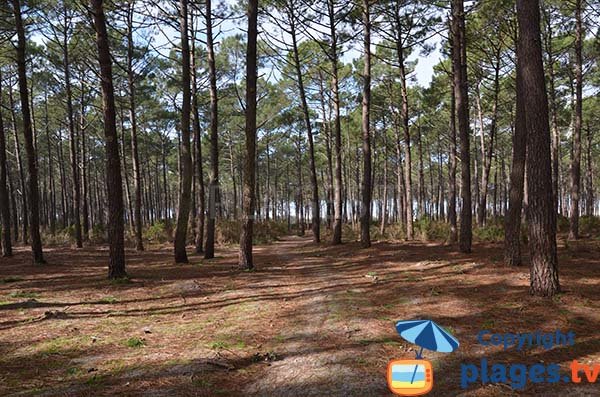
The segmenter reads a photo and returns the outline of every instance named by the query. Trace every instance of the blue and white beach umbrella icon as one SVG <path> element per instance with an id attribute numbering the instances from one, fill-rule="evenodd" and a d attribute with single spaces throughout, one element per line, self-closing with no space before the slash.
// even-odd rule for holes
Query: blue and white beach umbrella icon
<path id="1" fill-rule="evenodd" d="M 396 322 L 396 329 L 400 336 L 406 340 L 422 348 L 416 357 L 420 360 L 423 349 L 439 352 L 447 353 L 452 352 L 459 347 L 459 341 L 447 331 L 430 320 L 407 320 Z"/>
<path id="2" fill-rule="evenodd" d="M 423 349 L 445 353 L 451 353 L 459 347 L 459 341 L 447 331 L 430 320 L 407 320 L 396 322 L 396 329 L 402 338 L 420 347 L 420 351 L 416 355 L 416 359 L 421 359 L 422 355 Z M 415 366 L 411 379 L 411 383 L 414 381 L 417 370 L 417 366 Z"/>

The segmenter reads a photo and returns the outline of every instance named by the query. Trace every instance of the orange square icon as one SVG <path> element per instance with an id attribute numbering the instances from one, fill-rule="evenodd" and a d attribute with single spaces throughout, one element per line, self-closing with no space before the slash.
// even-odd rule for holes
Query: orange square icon
<path id="1" fill-rule="evenodd" d="M 427 394 L 432 390 L 433 384 L 433 372 L 431 363 L 429 361 L 420 359 L 393 360 L 388 363 L 387 372 L 387 380 L 389 389 L 395 394 L 401 396 L 417 396 Z"/>

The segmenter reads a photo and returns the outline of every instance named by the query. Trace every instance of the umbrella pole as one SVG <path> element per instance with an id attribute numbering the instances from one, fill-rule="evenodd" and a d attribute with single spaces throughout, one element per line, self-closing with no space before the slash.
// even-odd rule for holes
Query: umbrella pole
<path id="1" fill-rule="evenodd" d="M 411 385 L 414 381 L 414 380 L 418 366 L 418 365 L 419 364 L 415 365 L 415 370 L 414 368 L 413 374 L 411 380 Z M 422 354 L 423 348 L 422 346 L 416 358 L 419 359 L 423 356 L 421 356 Z"/>

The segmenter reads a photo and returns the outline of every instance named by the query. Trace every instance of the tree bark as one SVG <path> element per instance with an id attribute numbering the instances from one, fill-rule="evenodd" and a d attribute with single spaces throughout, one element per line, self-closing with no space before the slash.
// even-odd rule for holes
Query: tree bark
<path id="1" fill-rule="evenodd" d="M 456 124 L 456 111 L 454 86 L 452 84 L 450 106 L 450 125 L 449 127 L 450 137 L 448 181 L 450 197 L 448 203 L 448 219 L 450 226 L 450 232 L 449 243 L 454 244 L 458 241 L 457 218 L 456 206 L 457 202 L 457 189 L 456 182 L 457 160 Z M 454 68 L 454 63 L 452 63 L 452 80 L 457 72 Z M 451 51 L 454 51 L 454 45 L 451 45 Z M 449 38 L 453 38 L 451 34 Z"/>
<path id="2" fill-rule="evenodd" d="M 28 244 L 28 232 L 29 224 L 28 215 L 29 209 L 27 197 L 28 195 L 27 190 L 27 186 L 22 159 L 16 114 L 12 91 L 12 87 L 9 91 L 9 104 L 11 112 L 12 123 L 12 127 L 14 134 L 14 147 L 21 192 L 21 197 L 22 235 L 22 240 L 24 244 Z M 17 208 L 18 207 L 14 206 L 14 212 L 18 220 Z M 18 239 L 18 234 L 15 230 L 15 239 Z M 64 182 L 60 184 L 64 186 Z"/>
<path id="3" fill-rule="evenodd" d="M 124 243 L 123 196 L 121 171 L 120 167 L 118 138 L 116 124 L 116 114 L 112 73 L 112 63 L 109 45 L 109 39 L 106 27 L 106 20 L 103 5 L 103 0 L 90 0 L 96 34 L 96 40 L 100 69 L 100 75 L 103 105 L 104 132 L 106 144 L 106 180 L 108 196 L 108 229 L 109 251 L 109 262 L 108 275 L 109 279 L 116 279 L 126 277 Z"/>
<path id="4" fill-rule="evenodd" d="M 571 172 L 571 206 L 569 236 L 570 239 L 579 239 L 579 224 L 580 208 L 579 208 L 581 188 L 581 142 L 582 120 L 582 90 L 583 86 L 582 65 L 583 28 L 582 23 L 582 0 L 575 0 L 575 17 L 576 21 L 575 36 L 575 109 L 573 135 L 573 142 Z"/>
<path id="5" fill-rule="evenodd" d="M 454 89 L 457 121 L 460 144 L 461 178 L 461 194 L 462 202 L 460 222 L 459 247 L 460 251 L 466 253 L 471 252 L 472 232 L 471 181 L 470 158 L 469 108 L 468 99 L 467 73 L 464 5 L 463 0 L 452 0 L 452 43 L 453 47 L 452 56 L 454 75 Z"/>
<path id="6" fill-rule="evenodd" d="M 8 165 L 6 155 L 6 138 L 2 113 L 2 108 L 1 104 L 2 100 L 2 77 L 0 74 L 0 218 L 2 222 L 1 238 L 2 256 L 7 257 L 12 256 L 11 223 L 9 200 L 9 195 L 7 187 L 7 176 L 8 172 L 7 167 Z"/>
<path id="7" fill-rule="evenodd" d="M 256 155 L 256 121 L 257 99 L 256 95 L 257 85 L 257 28 L 258 0 L 248 0 L 247 10 L 248 24 L 248 32 L 246 58 L 246 98 L 245 121 L 245 151 L 243 185 L 243 206 L 242 224 L 240 237 L 239 264 L 240 269 L 249 270 L 254 269 L 252 246 L 253 248 L 253 232 L 254 218 L 256 169 L 255 165 Z"/>
<path id="8" fill-rule="evenodd" d="M 540 35 L 539 0 L 517 0 L 517 10 L 521 48 L 520 54 L 523 89 L 528 98 L 526 118 L 528 157 L 526 163 L 528 197 L 527 216 L 531 256 L 530 283 L 530 294 L 541 296 L 552 296 L 560 291 L 557 263 L 556 242 L 556 214 L 554 208 L 552 189 L 552 174 L 550 152 L 550 130 L 548 116 L 548 101 L 545 86 Z"/>
<path id="9" fill-rule="evenodd" d="M 338 47 L 336 28 L 337 22 L 335 18 L 335 8 L 334 0 L 327 0 L 330 35 L 331 40 L 329 57 L 332 65 L 332 90 L 334 117 L 333 142 L 333 156 L 335 160 L 333 183 L 334 181 L 334 215 L 332 245 L 342 244 L 342 213 L 343 209 L 342 196 L 343 185 L 342 180 L 341 131 L 340 108 L 339 83 L 338 68 Z"/>
<path id="10" fill-rule="evenodd" d="M 189 219 L 191 196 L 192 170 L 190 135 L 190 125 L 191 107 L 190 56 L 188 22 L 188 0 L 180 0 L 179 16 L 180 20 L 181 48 L 182 60 L 182 90 L 183 94 L 181 114 L 181 186 L 174 244 L 175 263 L 188 263 L 188 259 L 186 251 L 188 221 Z"/>
<path id="11" fill-rule="evenodd" d="M 362 144 L 363 166 L 362 191 L 362 199 L 360 216 L 361 232 L 361 244 L 364 249 L 371 246 L 370 230 L 371 216 L 372 185 L 371 180 L 372 172 L 370 120 L 371 92 L 371 54 L 370 50 L 371 42 L 371 26 L 369 0 L 363 0 L 362 5 L 362 13 L 364 37 L 364 58 L 363 81 L 362 116 Z"/>
<path id="12" fill-rule="evenodd" d="M 31 241 L 31 246 L 34 263 L 41 264 L 45 263 L 42 248 L 42 244 L 39 227 L 39 206 L 38 173 L 35 149 L 33 139 L 33 133 L 30 110 L 26 70 L 26 45 L 25 30 L 22 19 L 20 0 L 12 0 L 15 22 L 15 26 L 17 33 L 17 44 L 16 53 L 19 82 L 19 87 L 23 125 L 23 130 L 24 140 L 28 163 L 28 194 L 30 203 L 29 207 L 30 211 L 29 218 Z"/>
<path id="13" fill-rule="evenodd" d="M 504 249 L 504 259 L 506 264 L 512 266 L 517 266 L 522 264 L 520 237 L 521 233 L 521 216 L 523 203 L 525 170 L 526 162 L 527 145 L 526 106 L 524 87 L 523 88 L 522 63 L 525 61 L 520 58 L 522 52 L 520 39 L 517 39 L 517 66 L 516 89 L 516 109 L 515 124 L 512 145 L 512 166 L 510 176 L 509 201 L 509 206 L 504 225 L 505 232 Z"/>
<path id="14" fill-rule="evenodd" d="M 402 126 L 404 141 L 404 183 L 406 230 L 406 239 L 411 241 L 414 237 L 413 212 L 412 176 L 411 142 L 409 124 L 409 108 L 404 53 L 403 42 L 401 34 L 400 9 L 398 8 L 395 13 L 397 34 L 396 43 L 396 48 L 399 66 L 401 89 L 401 99 L 402 97 L 401 112 Z"/>
<path id="15" fill-rule="evenodd" d="M 207 259 L 214 258 L 215 228 L 216 218 L 217 214 L 216 205 L 217 194 L 219 189 L 218 148 L 218 104 L 217 85 L 212 26 L 212 21 L 211 0 L 206 0 L 206 7 L 207 50 L 208 54 L 210 102 L 210 164 L 211 162 L 209 189 L 209 198 L 207 212 L 207 232 L 204 257 Z"/>
<path id="16" fill-rule="evenodd" d="M 193 89 L 192 98 L 193 120 L 193 127 L 195 147 L 196 174 L 198 190 L 197 194 L 199 207 L 196 215 L 195 224 L 196 231 L 195 242 L 195 252 L 199 254 L 203 253 L 205 218 L 205 193 L 202 150 L 202 139 L 198 99 L 198 93 L 197 72 L 195 42 L 195 33 L 192 36 L 192 85 Z M 207 0 L 207 12 L 210 12 L 210 0 Z M 207 24 L 212 23 L 210 14 L 207 18 Z M 209 32 L 212 37 L 212 30 Z M 215 92 L 216 90 L 216 80 L 215 82 Z"/>
<path id="17" fill-rule="evenodd" d="M 87 145 L 86 136 L 86 129 L 87 127 L 85 118 L 86 116 L 85 112 L 84 89 L 83 73 L 82 75 L 81 81 L 80 116 L 80 133 L 81 155 L 81 176 L 82 198 L 82 225 L 83 239 L 88 242 L 89 238 L 90 224 L 89 205 L 88 173 Z"/>
<path id="18" fill-rule="evenodd" d="M 303 79 L 297 41 L 296 28 L 296 24 L 295 5 L 293 1 L 288 2 L 288 9 L 290 25 L 290 33 L 292 41 L 292 45 L 294 60 L 294 64 L 304 120 L 307 133 L 311 177 L 312 197 L 312 223 L 313 241 L 320 244 L 320 224 L 321 220 L 320 211 L 319 192 L 318 187 L 314 149 L 314 142 L 312 128 L 309 111 Z"/>
<path id="19" fill-rule="evenodd" d="M 68 19 L 68 15 L 66 7 L 66 3 L 63 3 L 63 11 L 65 16 L 62 47 L 63 53 L 63 67 L 65 83 L 65 89 L 67 112 L 69 135 L 69 144 L 71 161 L 71 165 L 73 197 L 72 196 L 73 206 L 72 220 L 74 227 L 76 246 L 78 248 L 83 248 L 80 214 L 81 193 L 79 173 L 77 157 L 77 139 L 75 129 L 74 113 L 72 97 L 72 87 L 70 77 L 70 67 L 69 48 L 68 33 L 70 21 Z"/>
<path id="20" fill-rule="evenodd" d="M 136 96 L 135 77 L 133 66 L 134 48 L 133 35 L 133 21 L 135 1 L 132 1 L 127 7 L 127 81 L 129 93 L 129 108 L 131 128 L 131 145 L 133 173 L 135 197 L 134 200 L 134 214 L 133 212 L 136 251 L 144 251 L 144 247 L 142 237 L 142 217 L 141 213 L 142 201 L 142 192 L 137 134 Z"/>

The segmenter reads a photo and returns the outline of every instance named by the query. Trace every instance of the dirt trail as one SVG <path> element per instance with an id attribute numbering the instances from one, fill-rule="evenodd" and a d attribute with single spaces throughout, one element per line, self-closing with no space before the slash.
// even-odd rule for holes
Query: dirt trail
<path id="1" fill-rule="evenodd" d="M 284 239 L 268 249 L 286 272 L 283 282 L 287 284 L 293 284 L 300 274 L 308 289 L 313 291 L 316 286 L 322 288 L 323 292 L 316 294 L 305 300 L 299 310 L 294 313 L 295 320 L 293 329 L 286 330 L 298 336 L 285 341 L 281 349 L 282 359 L 274 362 L 256 375 L 256 380 L 246 388 L 245 393 L 257 396 L 350 396 L 383 395 L 387 394 L 386 380 L 359 369 L 351 362 L 366 352 L 357 347 L 350 349 L 337 349 L 340 342 L 346 343 L 352 332 L 347 326 L 337 321 L 332 314 L 332 293 L 327 292 L 339 286 L 339 276 L 334 272 L 323 272 L 321 262 L 313 262 L 294 268 L 302 261 L 306 262 L 305 254 L 297 252 L 298 248 L 309 243 L 311 238 L 294 236 Z M 301 294 L 305 288 L 298 286 L 293 291 Z M 281 313 L 275 312 L 272 316 L 277 317 Z"/>

